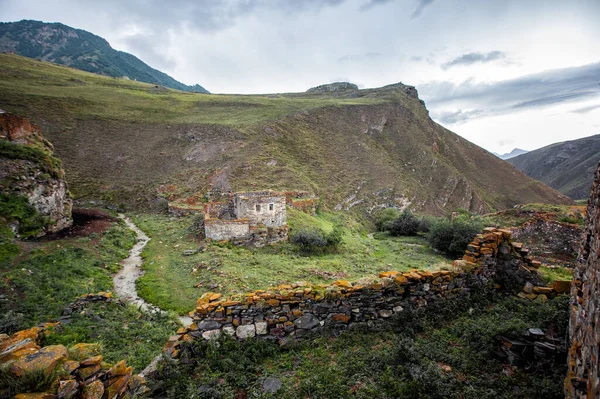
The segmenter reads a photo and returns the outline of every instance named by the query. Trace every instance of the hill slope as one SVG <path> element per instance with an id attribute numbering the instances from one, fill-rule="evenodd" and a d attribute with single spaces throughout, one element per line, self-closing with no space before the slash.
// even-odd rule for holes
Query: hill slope
<path id="1" fill-rule="evenodd" d="M 23 20 L 18 22 L 6 23 L 0 23 L 0 52 L 11 52 L 28 57 L 40 59 L 72 67 L 86 71 L 113 77 L 124 77 L 143 82 L 152 83 L 179 90 L 192 92 L 209 93 L 200 85 L 189 86 L 177 81 L 168 75 L 149 66 L 134 56 L 125 52 L 114 50 L 106 40 L 89 32 L 71 27 L 58 23 L 46 23 L 39 21 Z"/>
<path id="2" fill-rule="evenodd" d="M 507 160 L 517 168 L 533 178 L 541 181 L 574 199 L 583 199 L 588 197 L 598 162 L 600 158 L 600 134 L 585 138 L 553 144 Z"/>
<path id="3" fill-rule="evenodd" d="M 479 213 L 530 202 L 567 203 L 570 199 L 528 177 L 495 156 L 433 122 L 413 87 L 397 84 L 375 89 L 325 93 L 284 94 L 263 96 L 211 95 L 176 92 L 132 81 L 116 80 L 14 55 L 0 55 L 0 108 L 29 117 L 42 126 L 63 160 L 74 195 L 79 198 L 100 199 L 117 204 L 145 207 L 163 197 L 179 203 L 192 204 L 203 200 L 208 192 L 268 189 L 311 191 L 321 197 L 323 207 L 331 209 L 362 209 L 368 211 L 384 206 L 409 204 L 415 210 L 439 214 L 462 207 Z"/>

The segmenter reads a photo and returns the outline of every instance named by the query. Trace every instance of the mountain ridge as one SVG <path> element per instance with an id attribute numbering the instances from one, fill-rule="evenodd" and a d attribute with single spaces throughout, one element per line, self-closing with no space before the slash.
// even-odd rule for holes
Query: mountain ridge
<path id="1" fill-rule="evenodd" d="M 555 143 L 519 156 L 512 158 L 507 161 L 526 174 L 533 178 L 541 181 L 574 199 L 583 199 L 588 197 L 593 180 L 596 167 L 600 158 L 600 134 L 579 139 Z"/>
<path id="2" fill-rule="evenodd" d="M 179 82 L 163 72 L 151 67 L 133 55 L 129 53 L 113 49 L 106 39 L 84 30 L 70 27 L 61 23 L 49 23 L 32 20 L 22 20 L 17 22 L 0 22 L 0 52 L 11 52 L 31 58 L 40 59 L 98 74 L 120 78 L 125 77 L 147 83 L 156 84 L 175 89 L 191 92 L 209 93 L 206 89 L 198 84 L 191 86 Z"/>
<path id="3" fill-rule="evenodd" d="M 491 152 L 493 154 L 501 159 L 506 160 L 522 154 L 528 153 L 529 151 L 517 148 L 514 148 L 511 152 L 502 154 L 499 154 L 495 152 Z"/>
<path id="4" fill-rule="evenodd" d="M 75 198 L 103 201 L 129 208 L 145 208 L 165 199 L 175 205 L 200 207 L 208 194 L 221 192 L 266 190 L 307 191 L 319 196 L 324 209 L 361 210 L 368 213 L 387 206 L 408 207 L 419 212 L 446 214 L 458 208 L 483 213 L 531 202 L 570 203 L 570 199 L 523 174 L 483 149 L 435 123 L 413 87 L 398 83 L 374 89 L 329 93 L 293 93 L 273 95 L 204 95 L 157 89 L 153 86 L 125 80 L 116 80 L 18 56 L 0 55 L 0 108 L 29 117 L 44 129 L 63 160 Z"/>

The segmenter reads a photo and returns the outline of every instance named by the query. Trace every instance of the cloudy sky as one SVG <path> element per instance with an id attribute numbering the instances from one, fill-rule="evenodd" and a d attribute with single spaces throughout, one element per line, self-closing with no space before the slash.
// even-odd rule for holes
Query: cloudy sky
<path id="1" fill-rule="evenodd" d="M 417 87 L 434 120 L 490 151 L 507 152 L 516 147 L 530 150 L 552 143 L 600 133 L 600 0 L 200 0 L 0 0 L 0 22 L 27 19 L 59 22 L 97 34 L 107 39 L 114 48 L 130 52 L 149 64 L 188 84 L 199 83 L 214 93 L 262 93 L 303 91 L 315 85 L 336 81 L 351 81 L 362 87 L 376 87 L 400 81 Z"/>

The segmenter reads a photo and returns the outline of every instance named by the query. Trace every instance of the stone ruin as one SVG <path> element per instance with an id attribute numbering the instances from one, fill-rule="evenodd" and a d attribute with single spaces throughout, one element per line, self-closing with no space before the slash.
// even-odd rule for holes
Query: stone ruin
<path id="1" fill-rule="evenodd" d="M 316 212 L 316 198 L 305 192 L 287 192 L 283 193 L 266 191 L 260 192 L 246 192 L 231 194 L 228 201 L 220 202 L 208 202 L 204 207 L 203 233 L 206 239 L 219 241 L 228 240 L 237 245 L 248 245 L 261 246 L 286 240 L 288 236 L 287 213 L 286 206 L 312 214 Z"/>
<path id="2" fill-rule="evenodd" d="M 600 303 L 599 299 L 600 285 L 600 167 L 599 164 L 595 177 L 587 207 L 585 226 L 571 290 L 570 319 L 570 331 L 571 345 L 568 357 L 568 372 L 565 382 L 565 395 L 569 398 L 600 398 Z"/>
<path id="3" fill-rule="evenodd" d="M 178 358 L 182 349 L 181 343 L 201 339 L 210 339 L 226 334 L 240 340 L 253 337 L 277 341 L 282 344 L 287 342 L 306 338 L 312 333 L 326 328 L 339 331 L 359 325 L 369 325 L 391 319 L 394 315 L 410 310 L 421 312 L 435 304 L 470 295 L 471 291 L 492 283 L 497 289 L 517 294 L 525 300 L 544 301 L 566 291 L 563 283 L 548 288 L 538 275 L 537 269 L 539 263 L 531 258 L 522 244 L 514 242 L 510 231 L 492 228 L 488 228 L 473 241 L 463 259 L 455 261 L 452 269 L 435 271 L 383 272 L 374 281 L 352 283 L 341 279 L 329 285 L 323 284 L 293 283 L 251 292 L 240 298 L 225 298 L 219 293 L 206 293 L 199 298 L 195 310 L 189 313 L 194 322 L 170 338 L 164 350 L 165 355 Z"/>
<path id="4" fill-rule="evenodd" d="M 218 241 L 229 240 L 236 244 L 251 244 L 257 246 L 275 243 L 287 239 L 288 233 L 286 205 L 286 199 L 285 194 L 265 191 L 266 192 L 249 192 L 233 194 L 228 202 L 209 202 L 204 207 L 204 238 Z"/>

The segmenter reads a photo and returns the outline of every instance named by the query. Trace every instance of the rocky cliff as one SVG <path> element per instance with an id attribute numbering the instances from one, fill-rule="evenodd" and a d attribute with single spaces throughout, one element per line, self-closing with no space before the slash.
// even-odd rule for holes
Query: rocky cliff
<path id="1" fill-rule="evenodd" d="M 39 128 L 23 118 L 0 110 L 0 195 L 3 207 L 2 217 L 7 218 L 17 233 L 21 229 L 19 217 L 13 209 L 19 204 L 19 199 L 26 198 L 28 203 L 39 213 L 41 230 L 34 234 L 41 235 L 47 232 L 55 232 L 70 226 L 72 222 L 71 212 L 72 203 L 59 159 L 53 157 L 53 146 L 44 139 Z"/>
<path id="2" fill-rule="evenodd" d="M 565 383 L 565 392 L 568 398 L 600 398 L 600 305 L 599 301 L 600 283 L 600 165 L 598 165 L 588 204 L 586 224 L 571 292 L 572 300 L 571 306 L 570 325 L 571 347 L 569 352 L 568 373 Z"/>

